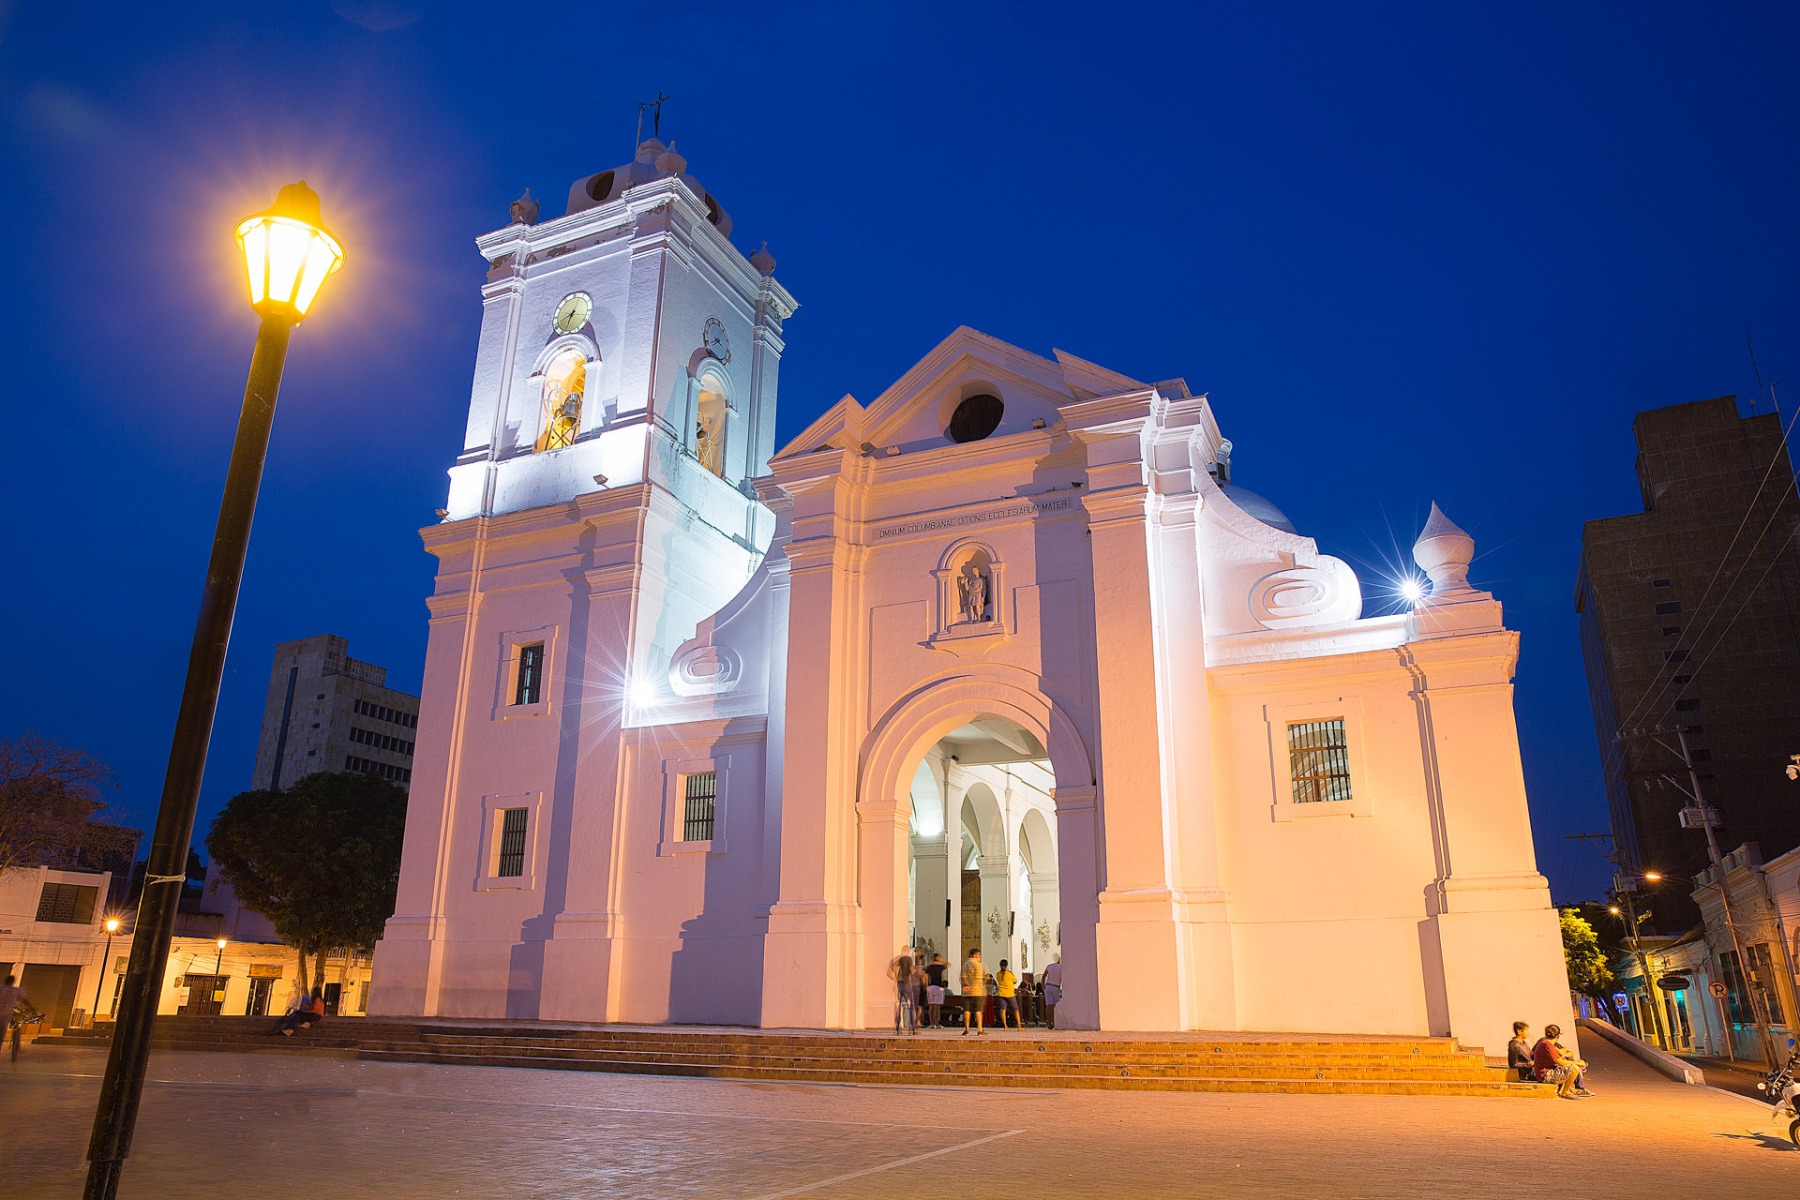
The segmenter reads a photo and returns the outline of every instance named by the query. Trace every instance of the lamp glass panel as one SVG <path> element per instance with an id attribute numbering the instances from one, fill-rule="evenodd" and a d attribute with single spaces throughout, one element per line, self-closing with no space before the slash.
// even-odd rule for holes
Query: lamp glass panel
<path id="1" fill-rule="evenodd" d="M 265 224 L 259 220 L 253 219 L 243 223 L 237 231 L 245 257 L 252 305 L 260 304 L 266 297 L 268 281 L 267 270 L 267 232 Z"/>

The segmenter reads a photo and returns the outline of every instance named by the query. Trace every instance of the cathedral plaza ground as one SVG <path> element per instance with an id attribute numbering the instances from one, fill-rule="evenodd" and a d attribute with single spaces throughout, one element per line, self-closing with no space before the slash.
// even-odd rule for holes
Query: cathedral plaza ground
<path id="1" fill-rule="evenodd" d="M 1572 1103 L 1553 1099 L 1243 1095 L 861 1087 L 362 1062 L 281 1054 L 155 1052 L 122 1197 L 210 1193 L 412 1198 L 720 1197 L 735 1200 L 869 1200 L 980 1193 L 1086 1197 L 1292 1197 L 1307 1200 L 1404 1197 L 1637 1197 L 1652 1192 L 1727 1196 L 1800 1180 L 1800 1155 L 1762 1105 L 1732 1094 L 1670 1082 L 1594 1037 L 1585 1040 L 1596 1098 Z M 85 1144 L 103 1059 L 95 1050 L 29 1045 L 17 1065 L 0 1061 L 0 1195 L 19 1200 L 80 1195 Z"/>

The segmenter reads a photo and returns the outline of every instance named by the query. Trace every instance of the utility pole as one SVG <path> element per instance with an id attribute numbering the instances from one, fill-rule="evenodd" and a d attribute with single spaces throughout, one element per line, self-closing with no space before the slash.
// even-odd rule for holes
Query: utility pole
<path id="1" fill-rule="evenodd" d="M 1632 953 L 1640 969 L 1657 1042 L 1660 1048 L 1667 1050 L 1672 1047 L 1663 1022 L 1661 1002 L 1647 957 L 1641 946 L 1639 935 L 1639 919 L 1632 900 L 1636 887 L 1635 878 L 1626 873 L 1620 861 L 1620 854 L 1615 845 L 1606 855 L 1615 867 L 1613 894 L 1623 907 Z M 1611 834 L 1571 834 L 1571 840 L 1603 840 L 1612 845 L 1613 841 Z"/>
<path id="2" fill-rule="evenodd" d="M 1696 823 L 1704 830 L 1713 877 L 1718 889 L 1724 918 L 1731 940 L 1766 1062 L 1772 1067 L 1779 1065 L 1774 1049 L 1774 1041 L 1755 974 L 1755 965 L 1746 954 L 1738 930 L 1732 907 L 1727 874 L 1719 848 L 1715 827 L 1721 822 L 1718 810 L 1705 804 L 1697 771 L 1693 764 L 1684 727 L 1678 725 L 1675 730 L 1680 749 L 1680 756 L 1689 777 L 1690 787 L 1684 790 L 1694 805 L 1681 813 L 1683 825 L 1690 828 Z"/>

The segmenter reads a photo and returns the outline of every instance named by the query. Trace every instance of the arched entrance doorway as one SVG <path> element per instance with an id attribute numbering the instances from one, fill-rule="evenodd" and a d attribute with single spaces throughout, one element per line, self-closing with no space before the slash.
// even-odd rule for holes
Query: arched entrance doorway
<path id="1" fill-rule="evenodd" d="M 958 965 L 971 947 L 979 946 L 991 971 L 1004 958 L 1021 977 L 1061 958 L 1068 1006 L 1058 1010 L 1059 1026 L 1097 1028 L 1093 933 L 1097 910 L 1094 786 L 1086 748 L 1070 724 L 1040 696 L 1002 685 L 964 680 L 920 692 L 878 727 L 867 746 L 859 790 L 859 898 L 863 938 L 863 1026 L 878 1028 L 892 1024 L 892 995 L 884 985 L 886 966 L 901 945 L 914 945 Z"/>
<path id="2" fill-rule="evenodd" d="M 1038 971 L 1059 953 L 1053 778 L 1046 750 L 1034 734 L 1007 718 L 982 713 L 938 738 L 918 760 L 910 791 L 908 940 L 927 955 L 940 954 L 955 964 L 978 945 L 991 969 L 1004 958 L 1019 975 Z"/>

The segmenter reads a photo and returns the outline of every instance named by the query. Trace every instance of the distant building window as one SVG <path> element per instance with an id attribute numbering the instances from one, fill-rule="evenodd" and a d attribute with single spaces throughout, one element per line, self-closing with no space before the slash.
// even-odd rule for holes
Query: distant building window
<path id="1" fill-rule="evenodd" d="M 518 647 L 518 660 L 513 703 L 517 705 L 530 705 L 538 703 L 541 698 L 543 675 L 544 643 L 540 642 Z"/>
<path id="2" fill-rule="evenodd" d="M 717 772 L 710 771 L 684 776 L 684 812 L 682 841 L 709 841 L 713 839 L 717 792 Z"/>
<path id="3" fill-rule="evenodd" d="M 1352 799 L 1352 793 L 1345 723 L 1341 717 L 1328 720 L 1287 724 L 1292 799 L 1295 804 L 1346 801 Z"/>
<path id="4" fill-rule="evenodd" d="M 1672 579 L 1664 578 L 1657 578 L 1652 581 L 1655 588 L 1665 588 L 1672 587 L 1673 583 Z"/>
<path id="5" fill-rule="evenodd" d="M 524 864 L 528 815 L 529 810 L 525 808 L 509 808 L 500 811 L 500 834 L 496 876 L 503 878 L 518 878 L 524 874 Z"/>
<path id="6" fill-rule="evenodd" d="M 1690 758 L 1695 762 L 1708 762 L 1712 760 L 1713 754 L 1710 749 L 1701 748 L 1690 750 Z"/>
<path id="7" fill-rule="evenodd" d="M 1671 651 L 1665 651 L 1663 655 L 1665 662 L 1675 663 L 1684 662 L 1688 659 L 1688 651 L 1684 650 L 1673 650 Z"/>
<path id="8" fill-rule="evenodd" d="M 1681 606 L 1680 602 L 1663 602 L 1655 605 L 1655 613 L 1658 615 L 1671 615 L 1681 612 Z"/>
<path id="9" fill-rule="evenodd" d="M 1681 626 L 1664 626 L 1661 633 L 1665 636 L 1678 636 L 1681 632 Z"/>
<path id="10" fill-rule="evenodd" d="M 91 924 L 99 891 L 98 887 L 59 883 L 46 883 L 41 893 L 36 918 L 38 922 L 81 924 Z"/>
<path id="11" fill-rule="evenodd" d="M 1676 685 L 1684 685 L 1692 681 L 1694 675 L 1690 674 L 1678 674 L 1673 677 L 1673 683 Z"/>
<path id="12" fill-rule="evenodd" d="M 1691 712 L 1700 708 L 1700 700 L 1697 698 L 1684 698 L 1676 700 L 1674 707 L 1675 711 L 1680 712 Z"/>

